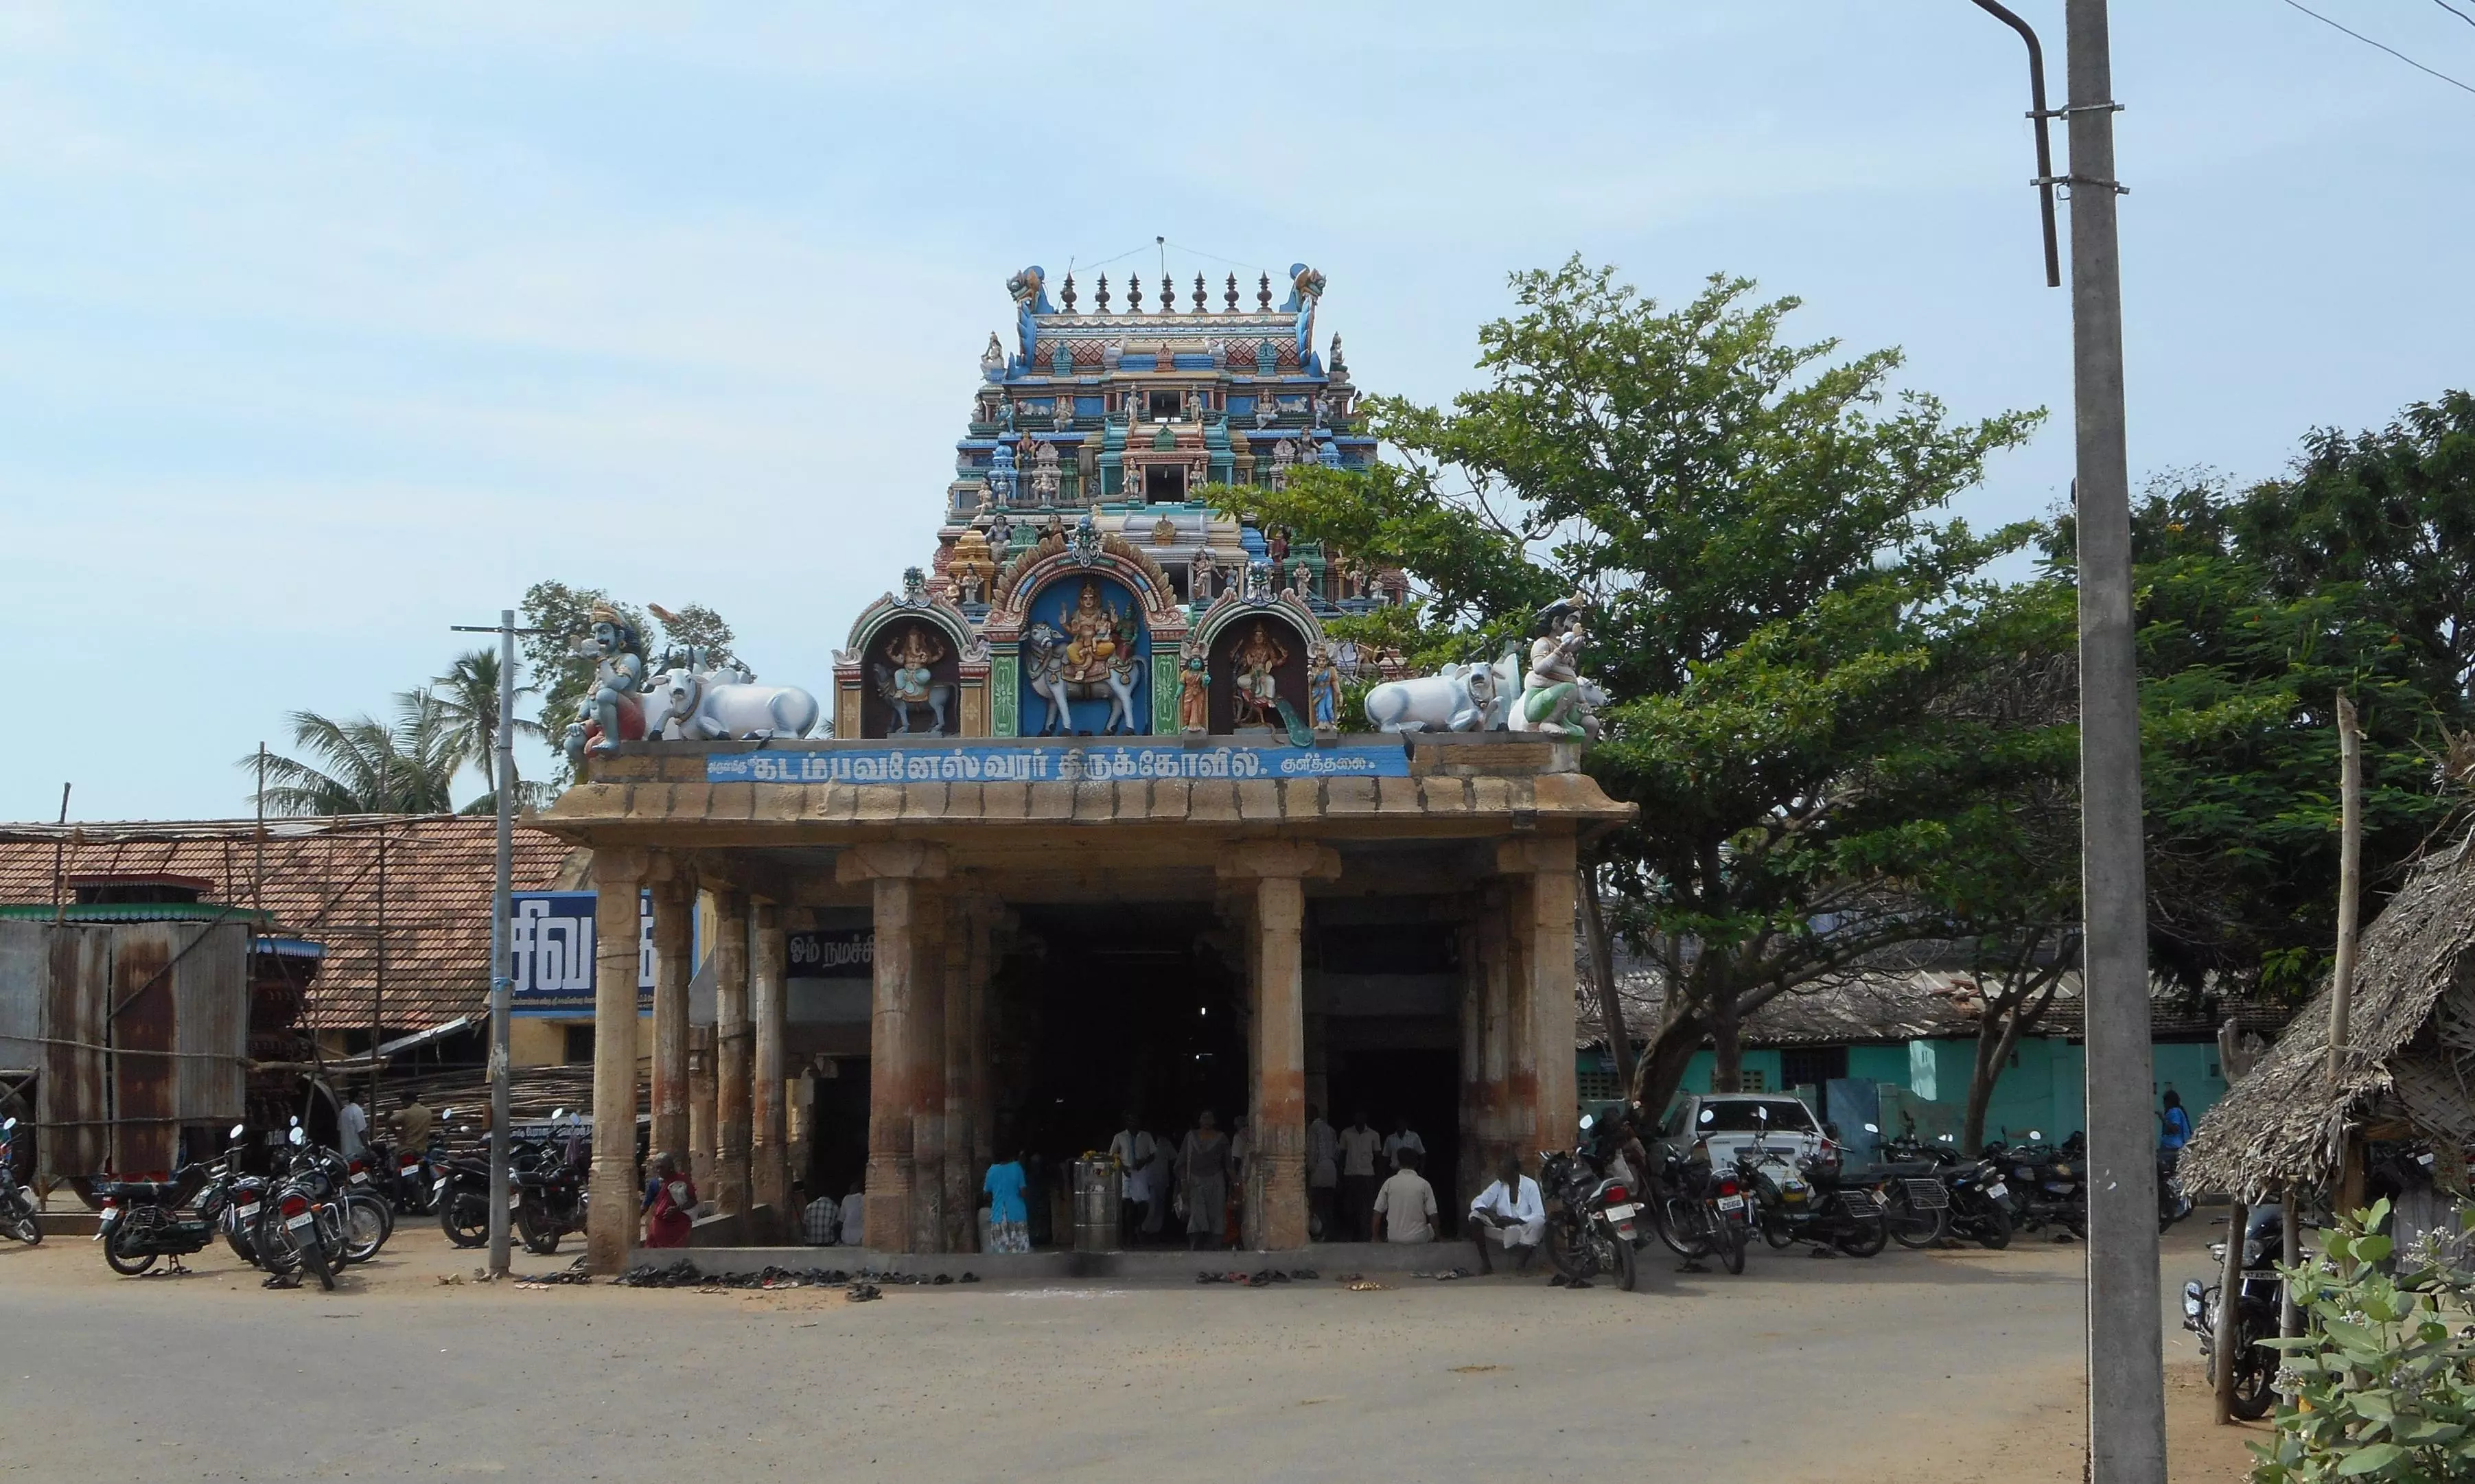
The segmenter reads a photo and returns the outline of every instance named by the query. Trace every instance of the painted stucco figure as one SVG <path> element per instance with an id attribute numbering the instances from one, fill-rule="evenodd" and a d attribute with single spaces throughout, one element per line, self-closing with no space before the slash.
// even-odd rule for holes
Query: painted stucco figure
<path id="1" fill-rule="evenodd" d="M 1038 735 L 1071 733 L 1070 702 L 1107 698 L 1111 711 L 1101 730 L 1102 734 L 1141 732 L 1136 695 L 1141 681 L 1140 662 L 1134 646 L 1133 621 L 1130 617 L 1095 679 L 1079 682 L 1066 679 L 1067 657 L 1071 645 L 1066 636 L 1045 622 L 1034 622 L 1023 637 L 1023 662 L 1026 687 L 1046 704 L 1047 719 Z"/>
<path id="2" fill-rule="evenodd" d="M 893 712 L 888 735 L 924 734 L 931 736 L 945 736 L 952 685 L 933 682 L 933 667 L 944 658 L 948 651 L 917 627 L 907 629 L 887 643 L 884 662 L 873 667 L 880 694 Z M 926 708 L 931 714 L 931 723 L 922 732 L 912 726 L 913 708 Z"/>
<path id="3" fill-rule="evenodd" d="M 1435 675 L 1384 682 L 1368 690 L 1363 703 L 1367 720 L 1383 732 L 1396 734 L 1428 731 L 1484 731 L 1507 728 L 1510 704 L 1521 681 L 1521 661 L 1516 649 L 1508 649 L 1495 663 L 1453 663 L 1442 666 Z"/>
<path id="4" fill-rule="evenodd" d="M 1189 642 L 1181 656 L 1180 669 L 1179 719 L 1181 731 L 1191 733 L 1206 733 L 1209 729 L 1209 686 L 1210 680 L 1208 657 L 1200 648 Z"/>
<path id="5" fill-rule="evenodd" d="M 1339 673 L 1328 646 L 1318 641 L 1310 652 L 1307 674 L 1309 720 L 1315 730 L 1326 733 L 1336 731 L 1341 705 L 1341 685 Z"/>
<path id="6" fill-rule="evenodd" d="M 619 742 L 644 740 L 647 731 L 642 689 L 646 674 L 642 636 L 635 626 L 607 603 L 596 603 L 589 613 L 590 632 L 573 647 L 571 654 L 597 661 L 591 689 L 583 696 L 564 740 L 571 759 L 612 753 Z"/>
<path id="7" fill-rule="evenodd" d="M 1278 702 L 1275 670 L 1289 659 L 1287 649 L 1270 634 L 1268 626 L 1259 621 L 1235 652 L 1232 683 L 1233 713 L 1237 726 L 1276 726 L 1275 706 Z"/>
<path id="8" fill-rule="evenodd" d="M 809 735 L 821 718 L 818 698 L 800 687 L 757 685 L 751 673 L 735 666 L 707 667 L 705 650 L 690 650 L 687 664 L 671 664 L 655 680 L 650 692 L 656 712 L 648 729 L 663 740 L 743 740 Z"/>
<path id="9" fill-rule="evenodd" d="M 1086 581 L 1074 605 L 1062 620 L 1066 641 L 1062 678 L 1069 683 L 1082 684 L 1103 680 L 1120 645 L 1119 618 L 1101 598 L 1097 582 Z"/>
<path id="10" fill-rule="evenodd" d="M 1592 708 L 1601 702 L 1598 689 L 1580 676 L 1577 659 L 1585 638 L 1582 604 L 1577 599 L 1558 602 L 1540 615 L 1544 631 L 1532 641 L 1522 694 L 1511 718 L 1511 729 L 1595 739 L 1601 734 L 1601 725 Z"/>

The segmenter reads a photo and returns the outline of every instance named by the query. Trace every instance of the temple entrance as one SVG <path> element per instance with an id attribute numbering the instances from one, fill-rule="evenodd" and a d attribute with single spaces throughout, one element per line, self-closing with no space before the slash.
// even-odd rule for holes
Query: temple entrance
<path id="1" fill-rule="evenodd" d="M 1249 1067 L 1242 1019 L 1245 1002 L 1241 971 L 1227 960 L 1236 948 L 1208 907 L 1198 904 L 1019 905 L 1025 946 L 1004 958 L 992 981 L 990 1040 L 998 1146 L 1017 1140 L 1054 1163 L 1107 1145 L 1129 1110 L 1156 1134 L 1182 1135 L 1205 1106 L 1213 1109 L 1224 1130 L 1247 1108 Z"/>
<path id="2" fill-rule="evenodd" d="M 870 1111 L 870 1061 L 866 1058 L 853 1056 L 829 1059 L 834 1076 L 810 1075 L 810 1157 L 805 1178 L 810 1194 L 843 1196 L 858 1186 L 866 1171 L 868 1120 Z"/>
<path id="3" fill-rule="evenodd" d="M 1435 1190 L 1441 1235 L 1458 1234 L 1463 1213 L 1477 1192 L 1458 1189 L 1458 1052 L 1454 1050 L 1336 1050 L 1329 1053 L 1328 1082 L 1333 1107 L 1326 1113 L 1336 1127 L 1347 1125 L 1361 1108 L 1378 1130 L 1390 1135 L 1403 1118 L 1426 1147 L 1421 1172 Z"/>

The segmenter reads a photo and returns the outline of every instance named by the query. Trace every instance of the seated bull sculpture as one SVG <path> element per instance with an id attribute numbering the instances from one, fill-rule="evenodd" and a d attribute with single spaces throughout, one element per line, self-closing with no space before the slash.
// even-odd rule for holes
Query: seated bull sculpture
<path id="1" fill-rule="evenodd" d="M 1518 655 L 1510 652 L 1493 663 L 1445 664 L 1435 675 L 1384 682 L 1367 691 L 1363 705 L 1369 722 L 1383 732 L 1395 734 L 1427 731 L 1479 731 L 1502 730 L 1507 726 L 1509 705 L 1520 684 Z"/>
<path id="2" fill-rule="evenodd" d="M 674 665 L 657 678 L 651 693 L 654 733 L 665 740 L 696 741 L 805 736 L 821 717 L 820 704 L 812 694 L 798 687 L 757 685 L 746 670 L 730 668 L 708 670 Z"/>

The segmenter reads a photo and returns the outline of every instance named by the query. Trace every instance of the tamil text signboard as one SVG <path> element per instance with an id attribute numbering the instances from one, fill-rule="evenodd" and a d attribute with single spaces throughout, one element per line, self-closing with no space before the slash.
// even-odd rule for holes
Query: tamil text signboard
<path id="1" fill-rule="evenodd" d="M 1138 739 L 1119 744 L 1078 739 L 968 743 L 946 748 L 840 748 L 823 751 L 763 751 L 707 755 L 706 779 L 710 782 L 889 784 L 948 782 L 1059 782 L 1164 779 L 1189 780 L 1408 777 L 1408 752 L 1400 741 L 1370 741 L 1304 748 L 1280 743 L 1192 746 Z"/>
<path id="2" fill-rule="evenodd" d="M 519 1016 L 591 1017 L 595 1007 L 596 963 L 596 893 L 591 891 L 513 892 L 511 905 L 512 1011 Z M 650 893 L 640 893 L 635 961 L 640 1013 L 650 1013 L 655 966 Z"/>

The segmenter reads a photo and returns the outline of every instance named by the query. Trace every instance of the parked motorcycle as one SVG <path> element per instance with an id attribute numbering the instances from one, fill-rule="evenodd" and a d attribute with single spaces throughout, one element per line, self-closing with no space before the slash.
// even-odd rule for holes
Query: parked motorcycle
<path id="1" fill-rule="evenodd" d="M 588 1207 L 587 1168 L 562 1140 L 533 1146 L 523 1164 L 511 1154 L 511 1176 L 516 1186 L 515 1223 L 527 1249 L 542 1256 L 555 1253 L 565 1233 L 585 1229 Z M 552 1116 L 553 1123 L 564 1123 L 567 1109 L 557 1109 Z"/>
<path id="2" fill-rule="evenodd" d="M 28 1246 L 39 1245 L 42 1238 L 38 1218 L 38 1204 L 31 1190 L 19 1185 L 15 1176 L 13 1140 L 18 1122 L 13 1116 L 0 1122 L 0 1233 Z"/>
<path id="3" fill-rule="evenodd" d="M 1622 1291 L 1636 1289 L 1638 1273 L 1636 1250 L 1643 1239 L 1636 1220 L 1642 1207 L 1621 1179 L 1607 1175 L 1597 1145 L 1585 1139 L 1583 1146 L 1569 1153 L 1550 1153 L 1541 1160 L 1540 1186 L 1548 1200 L 1545 1245 L 1551 1263 L 1568 1279 L 1585 1280 L 1604 1273 L 1613 1273 Z M 1595 1119 L 1584 1114 L 1581 1125 L 1585 1137 L 1595 1125 Z"/>
<path id="4" fill-rule="evenodd" d="M 2284 1260 L 2282 1205 L 2268 1203 L 2253 1206 L 2242 1241 L 2242 1277 L 2236 1299 L 2235 1341 L 2237 1346 L 2232 1410 L 2241 1419 L 2255 1420 L 2266 1415 L 2275 1402 L 2274 1384 L 2283 1357 L 2269 1343 L 2279 1335 L 2284 1282 L 2275 1266 Z M 2214 1356 L 2221 1286 L 2192 1279 L 2184 1286 L 2184 1327 L 2197 1337 L 2203 1358 Z M 2219 1242 L 2210 1247 L 2221 1269 L 2226 1246 Z"/>
<path id="5" fill-rule="evenodd" d="M 288 1170 L 271 1184 L 257 1226 L 257 1260 L 279 1282 L 302 1268 L 313 1274 L 326 1291 L 335 1288 L 334 1271 L 341 1264 L 347 1241 L 346 1203 L 338 1192 L 327 1162 L 313 1156 L 305 1132 L 296 1122 L 287 1136 L 292 1154 Z"/>
<path id="6" fill-rule="evenodd" d="M 2017 1229 L 2035 1233 L 2051 1224 L 2084 1239 L 2087 1233 L 2084 1136 L 2075 1134 L 2058 1149 L 2042 1143 L 2042 1132 L 2031 1129 L 2025 1145 L 1988 1144 L 1987 1153 L 2006 1176 Z"/>
<path id="7" fill-rule="evenodd" d="M 1889 1230 L 1882 1206 L 1862 1180 L 1844 1180 L 1836 1154 L 1830 1152 L 1799 1161 L 1788 1149 L 1771 1146 L 1759 1136 L 1739 1151 L 1736 1168 L 1756 1195 L 1762 1234 L 1770 1247 L 1782 1249 L 1801 1240 L 1860 1257 L 1876 1256 L 1889 1243 Z M 1767 1132 L 1767 1116 L 1758 1110 L 1756 1114 Z"/>
<path id="8" fill-rule="evenodd" d="M 1716 1254 L 1730 1274 L 1742 1274 L 1748 1247 L 1751 1203 L 1741 1175 L 1735 1168 L 1714 1169 L 1705 1139 L 1695 1144 L 1692 1157 L 1669 1150 L 1658 1175 L 1654 1212 L 1660 1241 L 1688 1262 Z"/>
<path id="9" fill-rule="evenodd" d="M 91 1185 L 102 1204 L 95 1240 L 102 1243 L 107 1264 L 120 1275 L 135 1276 L 151 1270 L 159 1258 L 170 1257 L 173 1272 L 183 1271 L 180 1259 L 202 1249 L 212 1242 L 217 1222 L 229 1199 L 228 1172 L 208 1165 L 191 1164 L 178 1168 L 164 1180 L 120 1180 L 99 1175 Z"/>
<path id="10" fill-rule="evenodd" d="M 1948 1238 L 1951 1224 L 1950 1194 L 1943 1180 L 1941 1165 L 1924 1146 L 1913 1140 L 1899 1140 L 1879 1146 L 1880 1162 L 1863 1175 L 1880 1207 L 1891 1237 L 1904 1247 L 1919 1249 L 1936 1247 Z M 1868 1122 L 1863 1126 L 1868 1134 L 1879 1135 L 1878 1125 Z"/>

